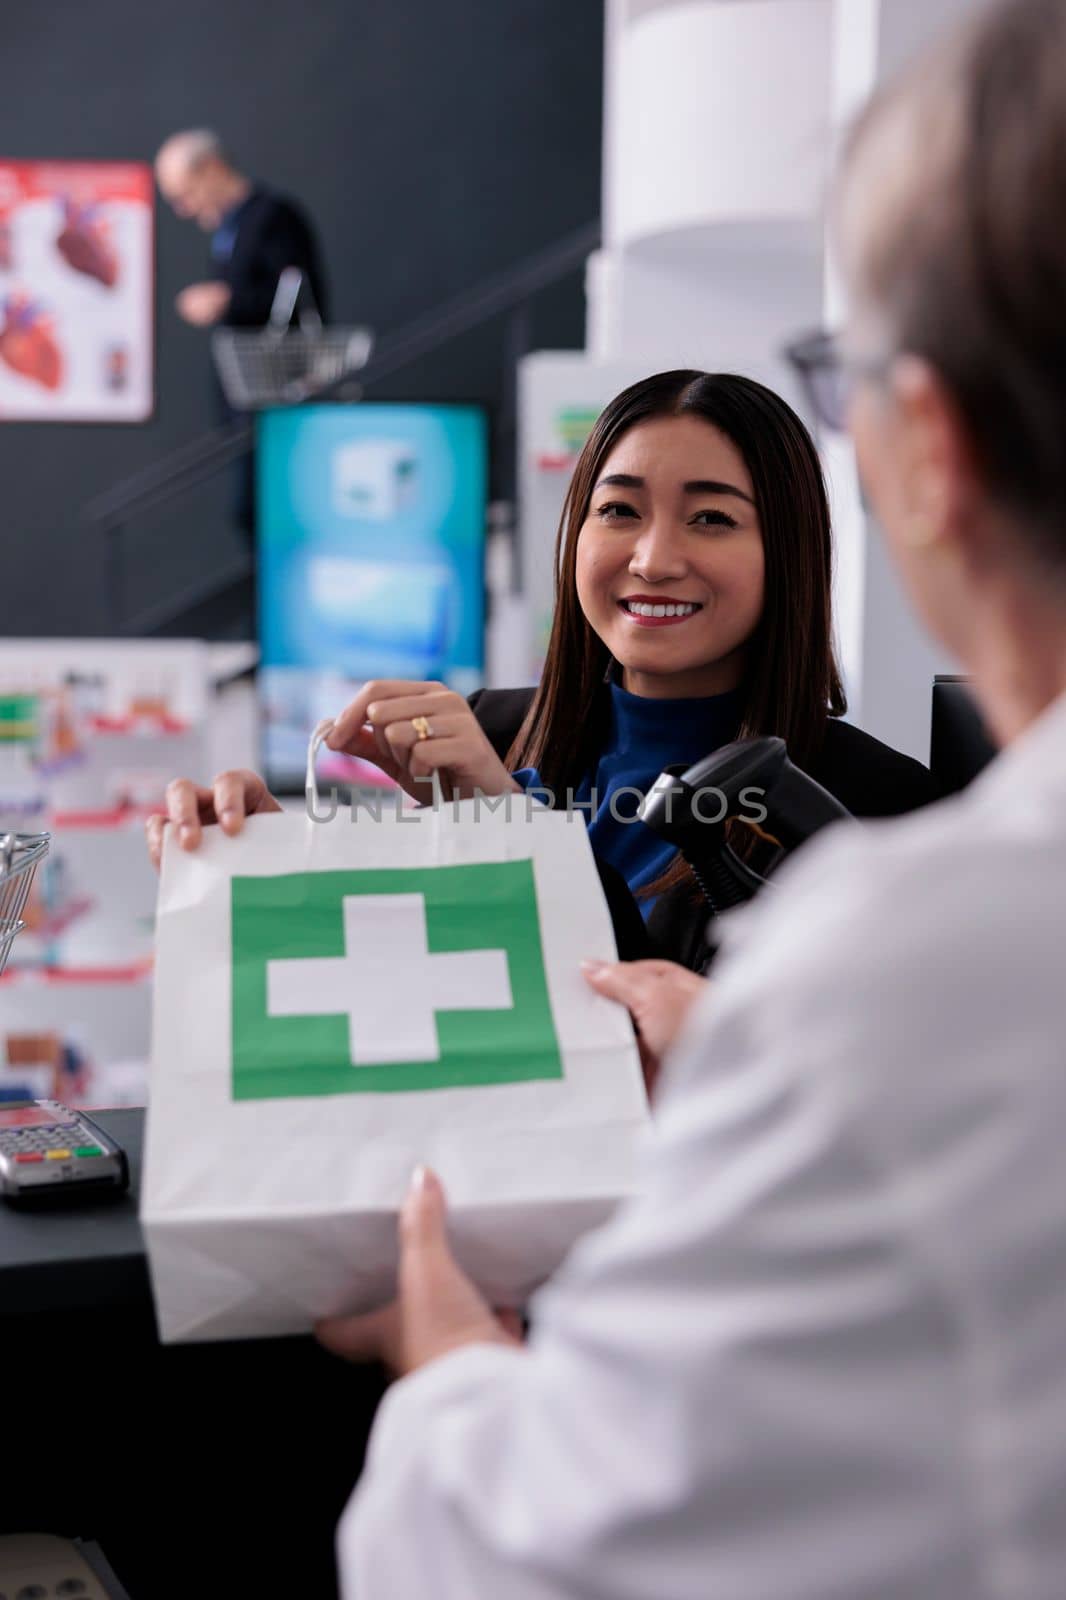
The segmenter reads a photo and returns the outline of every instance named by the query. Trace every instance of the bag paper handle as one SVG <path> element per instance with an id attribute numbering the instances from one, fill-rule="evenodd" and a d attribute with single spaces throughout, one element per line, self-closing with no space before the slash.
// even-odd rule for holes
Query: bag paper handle
<path id="1" fill-rule="evenodd" d="M 326 718 L 319 721 L 312 733 L 308 746 L 305 785 L 306 800 L 309 814 L 314 817 L 319 816 L 319 798 L 315 768 L 315 763 L 319 750 L 334 727 L 334 719 Z"/>
<path id="2" fill-rule="evenodd" d="M 305 792 L 309 814 L 314 817 L 319 816 L 320 804 L 315 765 L 319 750 L 334 728 L 334 718 L 324 718 L 315 726 L 308 744 L 305 784 Z M 440 773 L 435 769 L 431 773 L 432 809 L 436 815 L 443 810 L 443 797 Z"/>

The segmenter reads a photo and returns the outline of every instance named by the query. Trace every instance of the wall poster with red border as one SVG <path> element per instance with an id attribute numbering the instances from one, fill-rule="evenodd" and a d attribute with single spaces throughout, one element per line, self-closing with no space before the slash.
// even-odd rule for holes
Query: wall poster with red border
<path id="1" fill-rule="evenodd" d="M 142 421 L 152 414 L 153 401 L 154 200 L 151 168 L 143 163 L 52 162 L 0 162 L 0 420 Z"/>

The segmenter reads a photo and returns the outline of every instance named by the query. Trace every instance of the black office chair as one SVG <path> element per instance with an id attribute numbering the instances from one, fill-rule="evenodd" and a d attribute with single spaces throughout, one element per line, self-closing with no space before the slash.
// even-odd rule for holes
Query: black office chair
<path id="1" fill-rule="evenodd" d="M 966 787 L 993 758 L 997 751 L 964 676 L 938 675 L 933 679 L 932 695 L 930 769 L 942 795 L 954 794 Z"/>

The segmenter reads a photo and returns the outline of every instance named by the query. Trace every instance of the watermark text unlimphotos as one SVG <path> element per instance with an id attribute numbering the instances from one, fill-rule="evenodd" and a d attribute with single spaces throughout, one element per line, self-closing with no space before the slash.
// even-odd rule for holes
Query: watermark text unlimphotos
<path id="1" fill-rule="evenodd" d="M 354 791 L 349 814 L 350 823 L 387 821 L 416 826 L 427 814 L 451 811 L 455 820 L 480 822 L 484 816 L 529 817 L 546 808 L 564 812 L 569 821 L 578 818 L 587 822 L 600 814 L 602 798 L 595 788 L 586 794 L 568 788 L 561 796 L 543 785 L 491 796 L 476 789 L 471 796 L 449 800 L 437 797 L 423 805 L 413 802 L 402 790 Z M 715 785 L 694 792 L 684 816 L 715 826 L 730 817 L 757 824 L 765 822 L 769 813 L 762 803 L 766 790 L 752 785 L 741 789 L 734 801 Z M 646 796 L 633 786 L 620 786 L 606 797 L 606 813 L 621 826 L 639 822 L 638 809 Z M 307 814 L 314 823 L 333 822 L 342 808 L 336 788 L 331 788 L 327 797 L 307 794 Z M 681 793 L 668 789 L 662 798 L 666 824 L 680 819 Z"/>

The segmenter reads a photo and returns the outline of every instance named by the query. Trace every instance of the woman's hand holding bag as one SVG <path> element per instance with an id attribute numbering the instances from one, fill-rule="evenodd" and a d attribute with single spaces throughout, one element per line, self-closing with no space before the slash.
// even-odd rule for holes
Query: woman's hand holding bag
<path id="1" fill-rule="evenodd" d="M 491 796 L 522 791 L 492 747 L 465 698 L 441 683 L 380 680 L 368 683 L 337 719 L 325 742 L 329 748 L 375 764 L 411 796 L 423 802 L 430 800 L 432 774 L 439 773 L 444 799 L 469 799 L 477 793 Z"/>

